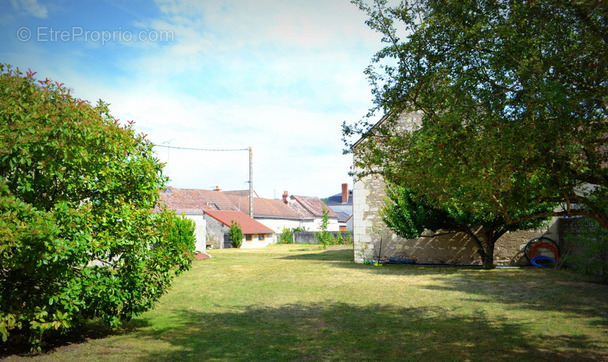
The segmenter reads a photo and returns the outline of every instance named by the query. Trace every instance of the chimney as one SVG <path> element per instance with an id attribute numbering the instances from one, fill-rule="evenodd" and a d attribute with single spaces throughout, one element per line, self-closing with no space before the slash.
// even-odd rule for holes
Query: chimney
<path id="1" fill-rule="evenodd" d="M 343 204 L 348 203 L 349 196 L 348 185 L 347 183 L 343 183 L 342 186 L 342 202 Z"/>
<path id="2" fill-rule="evenodd" d="M 221 188 L 218 186 L 217 186 L 212 190 L 215 191 L 221 191 Z"/>
<path id="3" fill-rule="evenodd" d="M 288 191 L 284 191 L 282 198 L 284 203 L 287 204 L 288 202 Z"/>

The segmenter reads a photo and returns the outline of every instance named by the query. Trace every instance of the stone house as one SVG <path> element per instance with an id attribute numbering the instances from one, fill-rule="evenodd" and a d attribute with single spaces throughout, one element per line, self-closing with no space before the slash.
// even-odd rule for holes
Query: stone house
<path id="1" fill-rule="evenodd" d="M 243 238 L 241 248 L 256 248 L 269 246 L 277 241 L 275 232 L 271 229 L 267 227 L 240 211 L 204 210 L 204 218 L 206 222 L 207 230 L 207 240 L 211 241 L 215 247 L 219 248 L 223 246 L 225 235 L 231 226 L 233 221 L 239 224 L 243 234 Z"/>
<path id="2" fill-rule="evenodd" d="M 385 189 L 386 185 L 382 177 L 376 173 L 354 180 L 353 193 L 353 225 L 354 257 L 356 262 L 361 263 L 367 260 L 374 260 L 378 254 L 381 261 L 392 257 L 405 258 L 419 264 L 480 265 L 481 260 L 476 251 L 477 247 L 474 241 L 464 233 L 459 233 L 433 237 L 422 237 L 415 239 L 403 239 L 390 230 L 383 221 L 379 211 L 384 207 L 386 196 Z M 494 255 L 496 265 L 512 265 L 526 262 L 523 252 L 523 248 L 530 239 L 542 235 L 543 231 L 512 231 L 502 236 L 496 243 Z M 401 131 L 411 131 L 420 124 L 422 114 L 419 112 L 403 113 L 398 119 L 394 129 Z M 363 138 L 353 145 L 354 157 L 357 157 L 358 148 L 364 140 Z M 372 129 L 382 126 L 389 119 L 386 115 Z"/>

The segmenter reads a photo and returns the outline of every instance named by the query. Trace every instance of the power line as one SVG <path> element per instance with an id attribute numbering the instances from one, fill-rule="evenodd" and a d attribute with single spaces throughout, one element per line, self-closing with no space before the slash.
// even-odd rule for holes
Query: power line
<path id="1" fill-rule="evenodd" d="M 166 145 L 154 145 L 155 147 L 159 147 L 171 149 L 187 150 L 194 151 L 206 151 L 215 152 L 248 151 L 249 155 L 249 216 L 253 219 L 253 173 L 252 152 L 252 148 L 230 149 L 216 149 L 194 148 L 182 147 Z"/>
<path id="2" fill-rule="evenodd" d="M 183 147 L 164 145 L 154 145 L 154 147 L 159 147 L 173 149 L 187 150 L 196 151 L 205 151 L 216 152 L 237 151 L 249 151 L 249 148 L 233 149 L 215 149 L 195 148 Z"/>

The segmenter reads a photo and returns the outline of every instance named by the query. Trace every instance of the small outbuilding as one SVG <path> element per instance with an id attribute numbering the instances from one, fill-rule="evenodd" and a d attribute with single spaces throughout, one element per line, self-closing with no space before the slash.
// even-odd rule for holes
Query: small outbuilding
<path id="1" fill-rule="evenodd" d="M 276 242 L 276 235 L 273 230 L 257 221 L 240 211 L 208 210 L 204 210 L 204 218 L 206 222 L 207 230 L 207 240 L 213 242 L 214 247 L 223 247 L 224 240 L 224 236 L 229 229 L 233 221 L 239 224 L 243 235 L 243 240 L 241 248 L 255 248 L 268 246 Z"/>

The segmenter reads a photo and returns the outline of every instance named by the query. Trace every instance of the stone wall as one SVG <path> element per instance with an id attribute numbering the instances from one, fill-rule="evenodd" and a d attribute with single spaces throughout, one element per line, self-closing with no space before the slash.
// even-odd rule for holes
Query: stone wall
<path id="1" fill-rule="evenodd" d="M 403 239 L 392 232 L 384 223 L 379 212 L 385 204 L 385 184 L 380 175 L 371 175 L 354 182 L 353 200 L 354 246 L 355 261 L 361 263 L 367 260 L 376 260 L 379 255 L 379 260 L 384 261 L 391 257 L 396 257 L 412 259 L 415 263 L 424 264 L 481 265 L 481 260 L 476 251 L 477 247 L 474 241 L 462 233 L 453 234 L 436 237 L 422 237 L 415 239 Z M 543 234 L 541 231 L 519 231 L 507 233 L 499 239 L 495 246 L 494 256 L 496 265 L 517 265 L 528 263 L 523 253 L 523 249 L 529 240 Z"/>
<path id="2" fill-rule="evenodd" d="M 207 241 L 212 242 L 213 244 L 213 248 L 219 249 L 224 248 L 224 236 L 225 232 L 227 232 L 229 228 L 224 225 L 220 222 L 213 218 L 207 215 L 204 216 L 206 223 L 206 227 Z"/>

